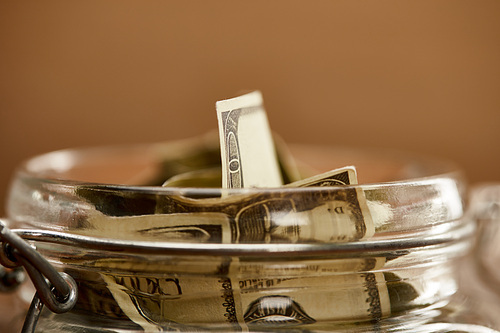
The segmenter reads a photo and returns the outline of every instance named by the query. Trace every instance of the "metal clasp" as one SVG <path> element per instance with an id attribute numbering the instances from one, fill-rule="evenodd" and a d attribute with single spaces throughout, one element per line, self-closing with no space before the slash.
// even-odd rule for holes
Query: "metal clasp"
<path id="1" fill-rule="evenodd" d="M 63 313 L 71 310 L 75 304 L 77 299 L 77 287 L 76 283 L 72 277 L 65 273 L 56 271 L 54 267 L 23 239 L 7 227 L 5 220 L 0 219 L 0 239 L 1 243 L 0 254 L 0 264 L 8 268 L 14 268 L 9 272 L 5 271 L 0 277 L 5 287 L 14 288 L 22 282 L 20 267 L 24 267 L 35 287 L 37 291 L 34 296 L 23 326 L 22 333 L 34 332 L 39 316 L 44 305 L 50 310 L 55 313 Z"/>

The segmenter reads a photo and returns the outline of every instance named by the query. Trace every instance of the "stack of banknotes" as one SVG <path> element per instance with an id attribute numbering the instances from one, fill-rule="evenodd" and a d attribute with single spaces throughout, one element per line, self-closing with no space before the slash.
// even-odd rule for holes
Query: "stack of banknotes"
<path id="1" fill-rule="evenodd" d="M 220 196 L 200 198 L 188 195 L 181 191 L 140 201 L 122 196 L 117 200 L 113 193 L 97 197 L 83 186 L 77 193 L 96 206 L 95 213 L 88 217 L 85 226 L 80 232 L 88 236 L 113 237 L 133 241 L 153 241 L 233 244 L 314 243 L 340 243 L 367 240 L 375 234 L 375 228 L 363 191 L 350 185 L 358 184 L 355 166 L 349 166 L 306 177 L 288 153 L 284 144 L 272 135 L 260 92 L 256 91 L 238 97 L 217 102 L 216 106 L 219 128 L 219 143 L 210 139 L 176 143 L 168 147 L 159 177 L 143 180 L 144 185 L 162 185 L 169 188 L 219 188 Z M 393 313 L 406 310 L 419 294 L 414 287 L 404 282 L 396 274 L 380 270 L 387 261 L 395 259 L 389 255 L 353 257 L 293 262 L 281 265 L 232 257 L 209 258 L 197 272 L 187 269 L 183 275 L 180 262 L 162 262 L 101 259 L 94 263 L 105 286 L 105 292 L 97 286 L 81 286 L 92 307 L 97 305 L 90 298 L 99 299 L 99 307 L 107 306 L 117 317 L 129 319 L 146 331 L 213 329 L 223 331 L 225 322 L 228 330 L 243 331 L 275 329 L 310 329 L 321 323 L 375 323 Z M 299 195 L 293 188 L 309 188 Z M 225 190 L 238 188 L 242 191 Z"/>

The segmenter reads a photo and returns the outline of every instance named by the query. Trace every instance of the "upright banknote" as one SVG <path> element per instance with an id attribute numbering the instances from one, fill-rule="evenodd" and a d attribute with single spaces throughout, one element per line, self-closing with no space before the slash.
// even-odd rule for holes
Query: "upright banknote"
<path id="1" fill-rule="evenodd" d="M 227 188 L 258 187 L 278 187 L 282 185 L 282 179 L 271 133 L 264 107 L 261 93 L 256 91 L 231 99 L 216 102 L 216 107 L 219 126 L 219 130 L 222 164 L 222 187 Z"/>

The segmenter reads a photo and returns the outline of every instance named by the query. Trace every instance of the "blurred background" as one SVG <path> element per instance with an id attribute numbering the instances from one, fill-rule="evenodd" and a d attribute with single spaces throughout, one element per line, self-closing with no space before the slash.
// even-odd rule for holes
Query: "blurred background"
<path id="1" fill-rule="evenodd" d="M 500 180 L 500 2 L 496 0 L 461 1 L 457 0 L 408 1 L 390 0 L 366 1 L 297 1 L 293 0 L 215 1 L 198 0 L 178 1 L 12 1 L 1 0 L 0 6 L 0 214 L 4 214 L 4 203 L 9 182 L 17 165 L 30 156 L 62 148 L 171 140 L 195 136 L 217 127 L 215 101 L 235 96 L 241 90 L 260 89 L 263 93 L 271 127 L 288 142 L 364 147 L 393 148 L 452 159 L 464 168 L 471 183 Z"/>

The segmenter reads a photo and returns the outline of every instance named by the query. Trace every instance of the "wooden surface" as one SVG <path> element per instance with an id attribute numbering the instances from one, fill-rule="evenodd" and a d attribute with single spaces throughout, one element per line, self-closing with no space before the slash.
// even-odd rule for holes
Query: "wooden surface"
<path id="1" fill-rule="evenodd" d="M 419 152 L 455 160 L 465 169 L 471 182 L 500 180 L 500 2 L 496 0 L 443 0 L 403 2 L 396 0 L 366 1 L 299 1 L 295 0 L 255 1 L 167 1 L 97 0 L 73 2 L 51 1 L 0 1 L 0 202 L 4 201 L 14 167 L 29 156 L 68 147 L 169 140 L 197 135 L 217 127 L 215 101 L 233 96 L 243 89 L 259 89 L 263 92 L 271 127 L 288 142 L 370 147 L 386 147 Z M 0 204 L 0 217 L 5 213 Z"/>

